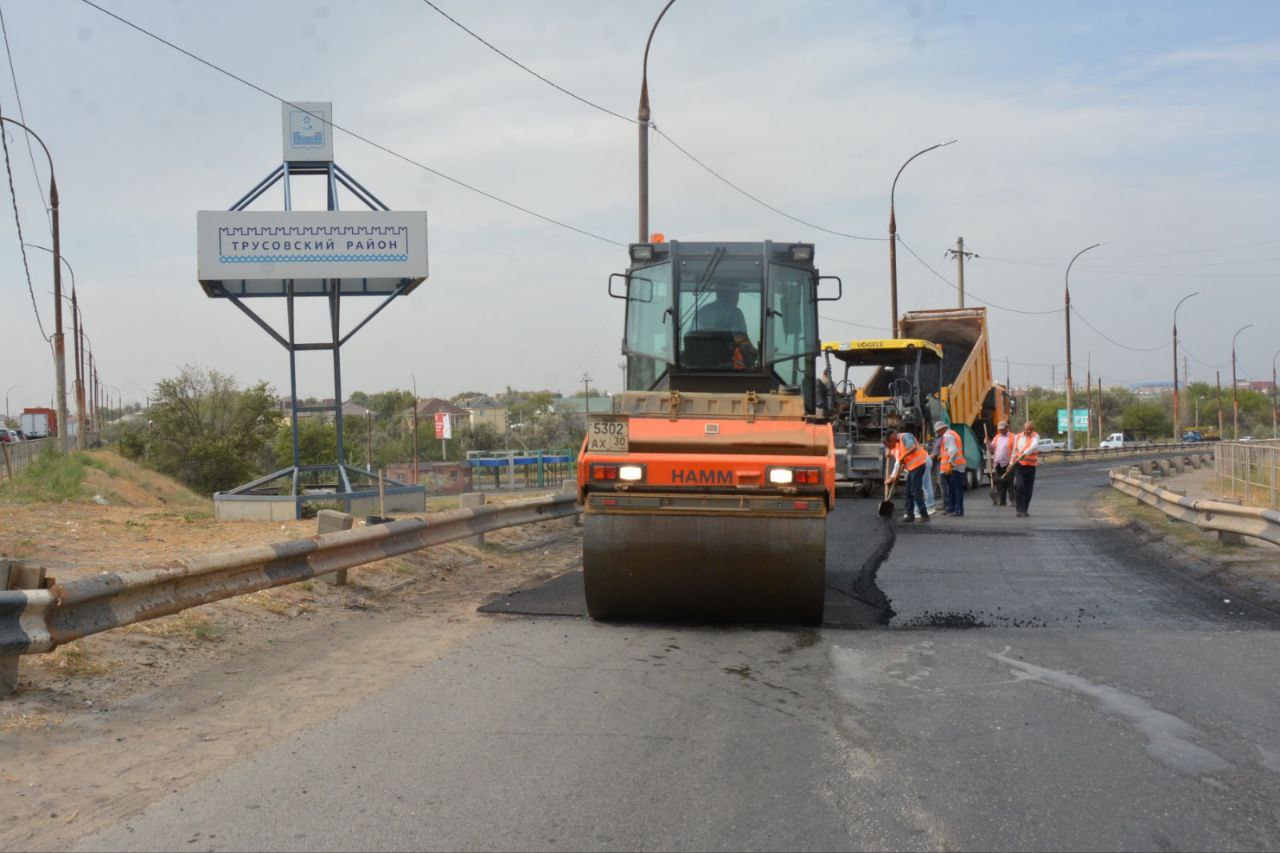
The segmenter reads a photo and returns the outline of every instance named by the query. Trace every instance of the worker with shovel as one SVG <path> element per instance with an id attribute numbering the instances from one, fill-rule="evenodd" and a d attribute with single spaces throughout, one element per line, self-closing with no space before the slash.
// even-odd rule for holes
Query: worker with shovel
<path id="1" fill-rule="evenodd" d="M 997 426 L 997 432 L 990 442 L 991 457 L 993 468 L 991 477 L 993 502 L 1000 506 L 1006 506 L 1011 484 L 1010 479 L 1005 477 L 1009 470 L 1015 436 L 1009 432 L 1008 423 L 1004 421 L 1000 421 Z"/>
<path id="2" fill-rule="evenodd" d="M 1012 457 L 1009 467 L 1014 479 L 1016 517 L 1027 517 L 1034 486 L 1036 470 L 1038 463 L 1038 447 L 1039 437 L 1031 421 L 1027 421 L 1022 432 L 1015 437 Z"/>
<path id="3" fill-rule="evenodd" d="M 884 441 L 886 451 L 894 460 L 893 472 L 886 478 L 885 485 L 886 503 L 888 503 L 888 513 L 892 513 L 892 506 L 888 497 L 902 471 L 906 470 L 906 482 L 907 502 L 903 522 L 913 523 L 917 508 L 921 522 L 929 522 L 929 516 L 924 497 L 923 482 L 927 453 L 916 438 L 910 433 L 891 432 Z"/>

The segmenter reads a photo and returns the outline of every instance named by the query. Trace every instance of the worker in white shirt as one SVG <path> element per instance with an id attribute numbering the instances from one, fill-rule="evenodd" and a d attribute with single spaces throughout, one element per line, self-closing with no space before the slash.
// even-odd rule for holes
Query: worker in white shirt
<path id="1" fill-rule="evenodd" d="M 1008 506 L 1008 494 L 1012 484 L 1006 477 L 1012 454 L 1015 437 L 1009 431 L 1007 421 L 1000 421 L 997 426 L 997 433 L 989 443 L 994 469 L 992 479 L 995 493 L 994 498 L 998 506 Z"/>

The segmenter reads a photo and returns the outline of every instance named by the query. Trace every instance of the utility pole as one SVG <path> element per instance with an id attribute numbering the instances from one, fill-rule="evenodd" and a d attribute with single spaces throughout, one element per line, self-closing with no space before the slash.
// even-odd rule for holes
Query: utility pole
<path id="1" fill-rule="evenodd" d="M 1007 356 L 1005 357 L 1006 365 L 1006 389 L 1011 389 L 1011 379 L 1010 364 L 1009 357 Z"/>
<path id="2" fill-rule="evenodd" d="M 1050 391 L 1056 390 L 1056 365 L 1050 365 L 1051 369 L 1051 374 Z"/>
<path id="3" fill-rule="evenodd" d="M 1197 295 L 1200 292 L 1195 292 L 1182 298 L 1175 307 L 1173 314 L 1172 347 L 1173 363 L 1173 423 L 1175 440 L 1181 436 L 1180 406 L 1180 399 L 1178 383 L 1178 344 L 1177 323 L 1176 319 L 1178 310 L 1185 301 Z"/>
<path id="4" fill-rule="evenodd" d="M 586 373 L 584 373 L 582 379 L 584 386 L 584 411 L 588 416 L 590 413 L 590 391 L 589 384 L 592 378 Z"/>
<path id="5" fill-rule="evenodd" d="M 975 258 L 980 257 L 973 253 L 965 251 L 963 237 L 958 237 L 956 243 L 956 248 L 947 250 L 947 254 L 955 257 L 958 265 L 958 295 L 959 297 L 958 308 L 965 308 L 965 296 L 964 263 L 966 258 Z"/>
<path id="6" fill-rule="evenodd" d="M 1233 337 L 1232 346 L 1232 383 L 1233 405 L 1233 440 L 1239 440 L 1239 416 L 1238 393 L 1238 382 L 1236 366 L 1237 362 L 1236 355 L 1236 341 L 1239 334 L 1254 324 L 1247 324 L 1239 329 Z"/>
<path id="7" fill-rule="evenodd" d="M 372 472 L 372 455 L 371 451 L 372 445 L 372 410 L 366 408 L 366 471 L 371 474 Z"/>
<path id="8" fill-rule="evenodd" d="M 1102 379 L 1100 376 L 1097 381 L 1098 403 L 1097 430 L 1097 437 L 1099 446 L 1103 439 L 1103 402 Z"/>
<path id="9" fill-rule="evenodd" d="M 1220 376 L 1220 371 L 1215 371 L 1217 390 L 1218 416 L 1218 431 L 1219 439 L 1221 439 L 1225 431 L 1225 427 Z"/>
<path id="10" fill-rule="evenodd" d="M 411 371 L 411 377 L 413 384 L 413 391 L 414 401 L 412 410 L 413 416 L 413 437 L 414 475 L 413 484 L 419 484 L 419 447 L 418 443 L 419 423 L 419 410 L 418 397 L 416 389 L 416 377 Z"/>
<path id="11" fill-rule="evenodd" d="M 1086 384 L 1087 398 L 1086 404 L 1087 408 L 1086 431 L 1086 447 L 1089 445 L 1092 434 L 1092 425 L 1093 409 L 1092 392 L 1093 386 L 1091 370 L 1091 350 L 1088 355 Z"/>
<path id="12" fill-rule="evenodd" d="M 87 443 L 87 438 L 85 434 L 85 408 L 84 389 L 82 371 L 82 337 L 76 289 L 73 284 L 73 290 L 71 299 L 73 318 L 73 345 L 75 364 L 75 393 L 77 409 L 77 449 L 82 450 L 86 449 Z"/>
<path id="13" fill-rule="evenodd" d="M 1273 440 L 1280 437 L 1277 432 L 1277 373 L 1276 360 L 1280 355 L 1279 349 L 1273 357 L 1273 385 L 1272 390 Z"/>

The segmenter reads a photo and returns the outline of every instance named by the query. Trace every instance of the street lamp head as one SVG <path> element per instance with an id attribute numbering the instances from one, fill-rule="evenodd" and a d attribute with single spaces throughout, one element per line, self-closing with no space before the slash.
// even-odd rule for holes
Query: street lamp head
<path id="1" fill-rule="evenodd" d="M 1254 324 L 1250 323 L 1243 326 L 1238 330 L 1233 337 L 1232 348 L 1234 353 L 1235 348 L 1237 339 L 1240 333 L 1247 329 L 1252 327 Z"/>

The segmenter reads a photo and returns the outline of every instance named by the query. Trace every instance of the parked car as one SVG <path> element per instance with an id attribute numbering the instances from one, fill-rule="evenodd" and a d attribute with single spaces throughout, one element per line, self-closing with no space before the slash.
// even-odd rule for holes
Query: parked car
<path id="1" fill-rule="evenodd" d="M 1109 448 L 1114 449 L 1124 449 L 1138 447 L 1151 446 L 1151 442 L 1144 440 L 1137 440 L 1134 435 L 1130 433 L 1117 432 L 1110 435 L 1107 439 L 1100 443 L 1099 447 L 1105 449 Z"/>
<path id="2" fill-rule="evenodd" d="M 1182 433 L 1181 440 L 1184 442 L 1201 442 L 1206 440 L 1203 434 L 1200 430 L 1189 430 Z"/>
<path id="3" fill-rule="evenodd" d="M 1044 452 L 1057 450 L 1061 450 L 1065 448 L 1065 442 L 1043 437 L 1038 440 L 1036 447 L 1038 452 Z"/>
<path id="4" fill-rule="evenodd" d="M 1240 442 L 1250 442 L 1256 440 L 1250 435 L 1244 436 L 1237 439 Z"/>
<path id="5" fill-rule="evenodd" d="M 0 442 L 5 444 L 18 442 L 23 440 L 20 432 L 16 430 L 0 427 Z"/>

